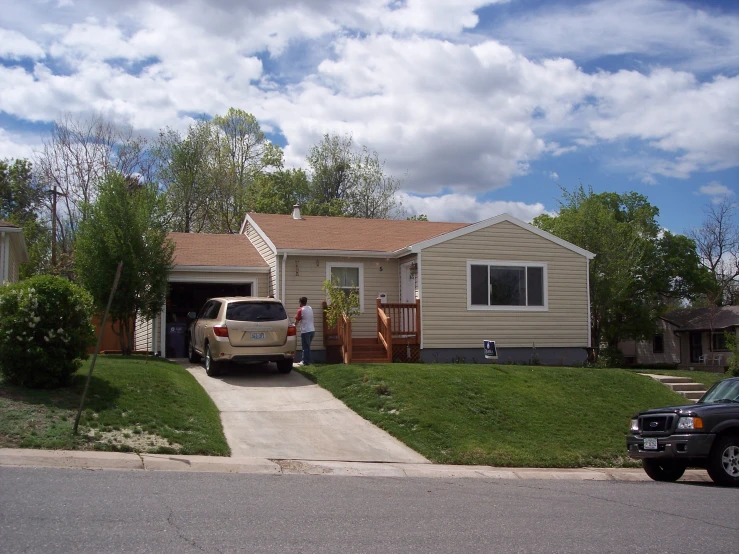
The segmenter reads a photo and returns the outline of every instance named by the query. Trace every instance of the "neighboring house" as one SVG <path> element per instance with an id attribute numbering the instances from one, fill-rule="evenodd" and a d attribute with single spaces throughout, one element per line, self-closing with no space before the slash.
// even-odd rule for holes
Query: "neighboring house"
<path id="1" fill-rule="evenodd" d="M 293 215 L 247 214 L 239 235 L 171 235 L 177 244 L 171 290 L 161 322 L 180 321 L 185 312 L 198 310 L 205 298 L 218 294 L 273 295 L 283 301 L 291 317 L 297 310 L 300 296 L 307 296 L 316 316 L 316 334 L 313 344 L 317 360 L 325 357 L 326 349 L 338 344 L 345 360 L 358 360 L 363 349 L 393 345 L 386 359 L 448 361 L 464 357 L 466 361 L 483 361 L 483 340 L 496 340 L 500 361 L 528 361 L 536 355 L 542 363 L 569 364 L 585 360 L 590 343 L 589 284 L 589 261 L 595 255 L 506 214 L 473 224 L 302 216 L 297 206 Z M 322 283 L 335 277 L 346 290 L 358 290 L 361 310 L 348 335 L 340 324 L 338 331 L 325 329 L 321 307 L 325 298 Z"/>
<path id="2" fill-rule="evenodd" d="M 731 353 L 727 348 L 726 339 L 726 332 L 736 334 L 739 338 L 739 305 L 726 307 L 678 309 L 668 313 L 658 320 L 657 330 L 651 341 L 622 341 L 619 346 L 627 361 L 637 364 L 675 364 L 686 367 L 704 367 L 721 368 L 726 366 Z"/>
<path id="3" fill-rule="evenodd" d="M 8 282 L 13 284 L 19 280 L 19 267 L 20 263 L 28 262 L 29 258 L 22 230 L 22 228 L 14 224 L 0 220 L 0 284 Z"/>

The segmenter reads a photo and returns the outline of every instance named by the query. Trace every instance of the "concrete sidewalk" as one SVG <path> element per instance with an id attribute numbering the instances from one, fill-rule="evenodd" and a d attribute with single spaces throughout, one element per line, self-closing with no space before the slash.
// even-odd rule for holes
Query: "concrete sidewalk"
<path id="1" fill-rule="evenodd" d="M 273 364 L 248 367 L 233 366 L 229 373 L 215 378 L 207 376 L 202 365 L 190 363 L 183 359 L 174 360 L 189 371 L 213 400 L 220 412 L 225 436 L 234 457 L 281 459 L 322 460 L 378 462 L 429 463 L 424 457 L 358 415 L 330 393 L 296 372 L 285 375 L 278 373 Z"/>
<path id="2" fill-rule="evenodd" d="M 421 463 L 378 463 L 272 459 L 243 457 L 220 457 L 99 452 L 93 451 L 62 451 L 19 449 L 0 449 L 0 466 L 27 467 L 44 467 L 98 470 L 181 471 L 283 475 L 293 474 L 367 477 L 420 478 L 468 478 L 530 480 L 651 481 L 642 469 L 585 468 L 567 469 L 517 468 L 499 468 L 487 466 L 456 466 Z M 680 481 L 699 482 L 712 482 L 704 470 L 688 470 Z"/>

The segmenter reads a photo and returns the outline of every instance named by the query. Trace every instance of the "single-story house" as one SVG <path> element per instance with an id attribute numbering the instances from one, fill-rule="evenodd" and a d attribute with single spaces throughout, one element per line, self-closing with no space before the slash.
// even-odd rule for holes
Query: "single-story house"
<path id="1" fill-rule="evenodd" d="M 19 265 L 29 261 L 29 258 L 22 230 L 22 228 L 14 224 L 0 220 L 0 284 L 7 283 L 16 283 L 19 279 Z"/>
<path id="2" fill-rule="evenodd" d="M 622 341 L 619 346 L 627 361 L 636 364 L 676 364 L 681 367 L 692 367 L 696 369 L 723 369 L 732 355 L 726 345 L 726 333 L 734 333 L 739 339 L 739 306 L 728 306 L 724 307 L 692 308 L 674 310 L 667 313 L 658 320 L 656 333 L 650 341 Z"/>
<path id="3" fill-rule="evenodd" d="M 316 334 L 313 344 L 316 360 L 325 359 L 332 348 L 340 348 L 343 361 L 365 361 L 369 359 L 441 361 L 484 361 L 483 340 L 496 340 L 499 362 L 539 359 L 542 363 L 569 364 L 585 360 L 590 343 L 589 262 L 595 255 L 506 214 L 472 224 L 399 220 L 376 220 L 334 217 L 302 216 L 297 205 L 292 215 L 247 213 L 239 235 L 171 234 L 176 246 L 170 293 L 160 317 L 151 330 L 154 351 L 166 351 L 168 324 L 182 321 L 188 311 L 197 311 L 208 297 L 219 295 L 273 296 L 282 299 L 291 317 L 297 311 L 299 298 L 306 295 L 316 314 Z M 341 286 L 359 292 L 360 314 L 348 328 L 328 329 L 323 321 L 324 281 L 337 278 Z"/>

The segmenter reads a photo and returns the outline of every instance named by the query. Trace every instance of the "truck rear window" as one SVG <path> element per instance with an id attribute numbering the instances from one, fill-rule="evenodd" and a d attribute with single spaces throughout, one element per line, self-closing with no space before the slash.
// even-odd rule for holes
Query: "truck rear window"
<path id="1" fill-rule="evenodd" d="M 279 321 L 287 319 L 287 314 L 282 304 L 277 302 L 235 302 L 229 304 L 227 308 L 226 319 L 234 321 Z"/>

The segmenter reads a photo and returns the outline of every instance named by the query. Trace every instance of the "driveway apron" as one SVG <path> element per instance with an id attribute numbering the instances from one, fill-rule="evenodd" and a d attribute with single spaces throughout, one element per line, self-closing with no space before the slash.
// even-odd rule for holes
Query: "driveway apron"
<path id="1" fill-rule="evenodd" d="M 234 457 L 260 457 L 274 459 L 419 463 L 429 463 L 425 458 L 358 415 L 327 391 L 296 372 L 285 375 L 278 373 L 273 364 L 254 366 L 234 366 L 229 372 L 214 378 L 207 376 L 202 366 L 182 360 L 176 360 L 192 374 L 213 400 L 220 412 L 225 435 Z"/>

